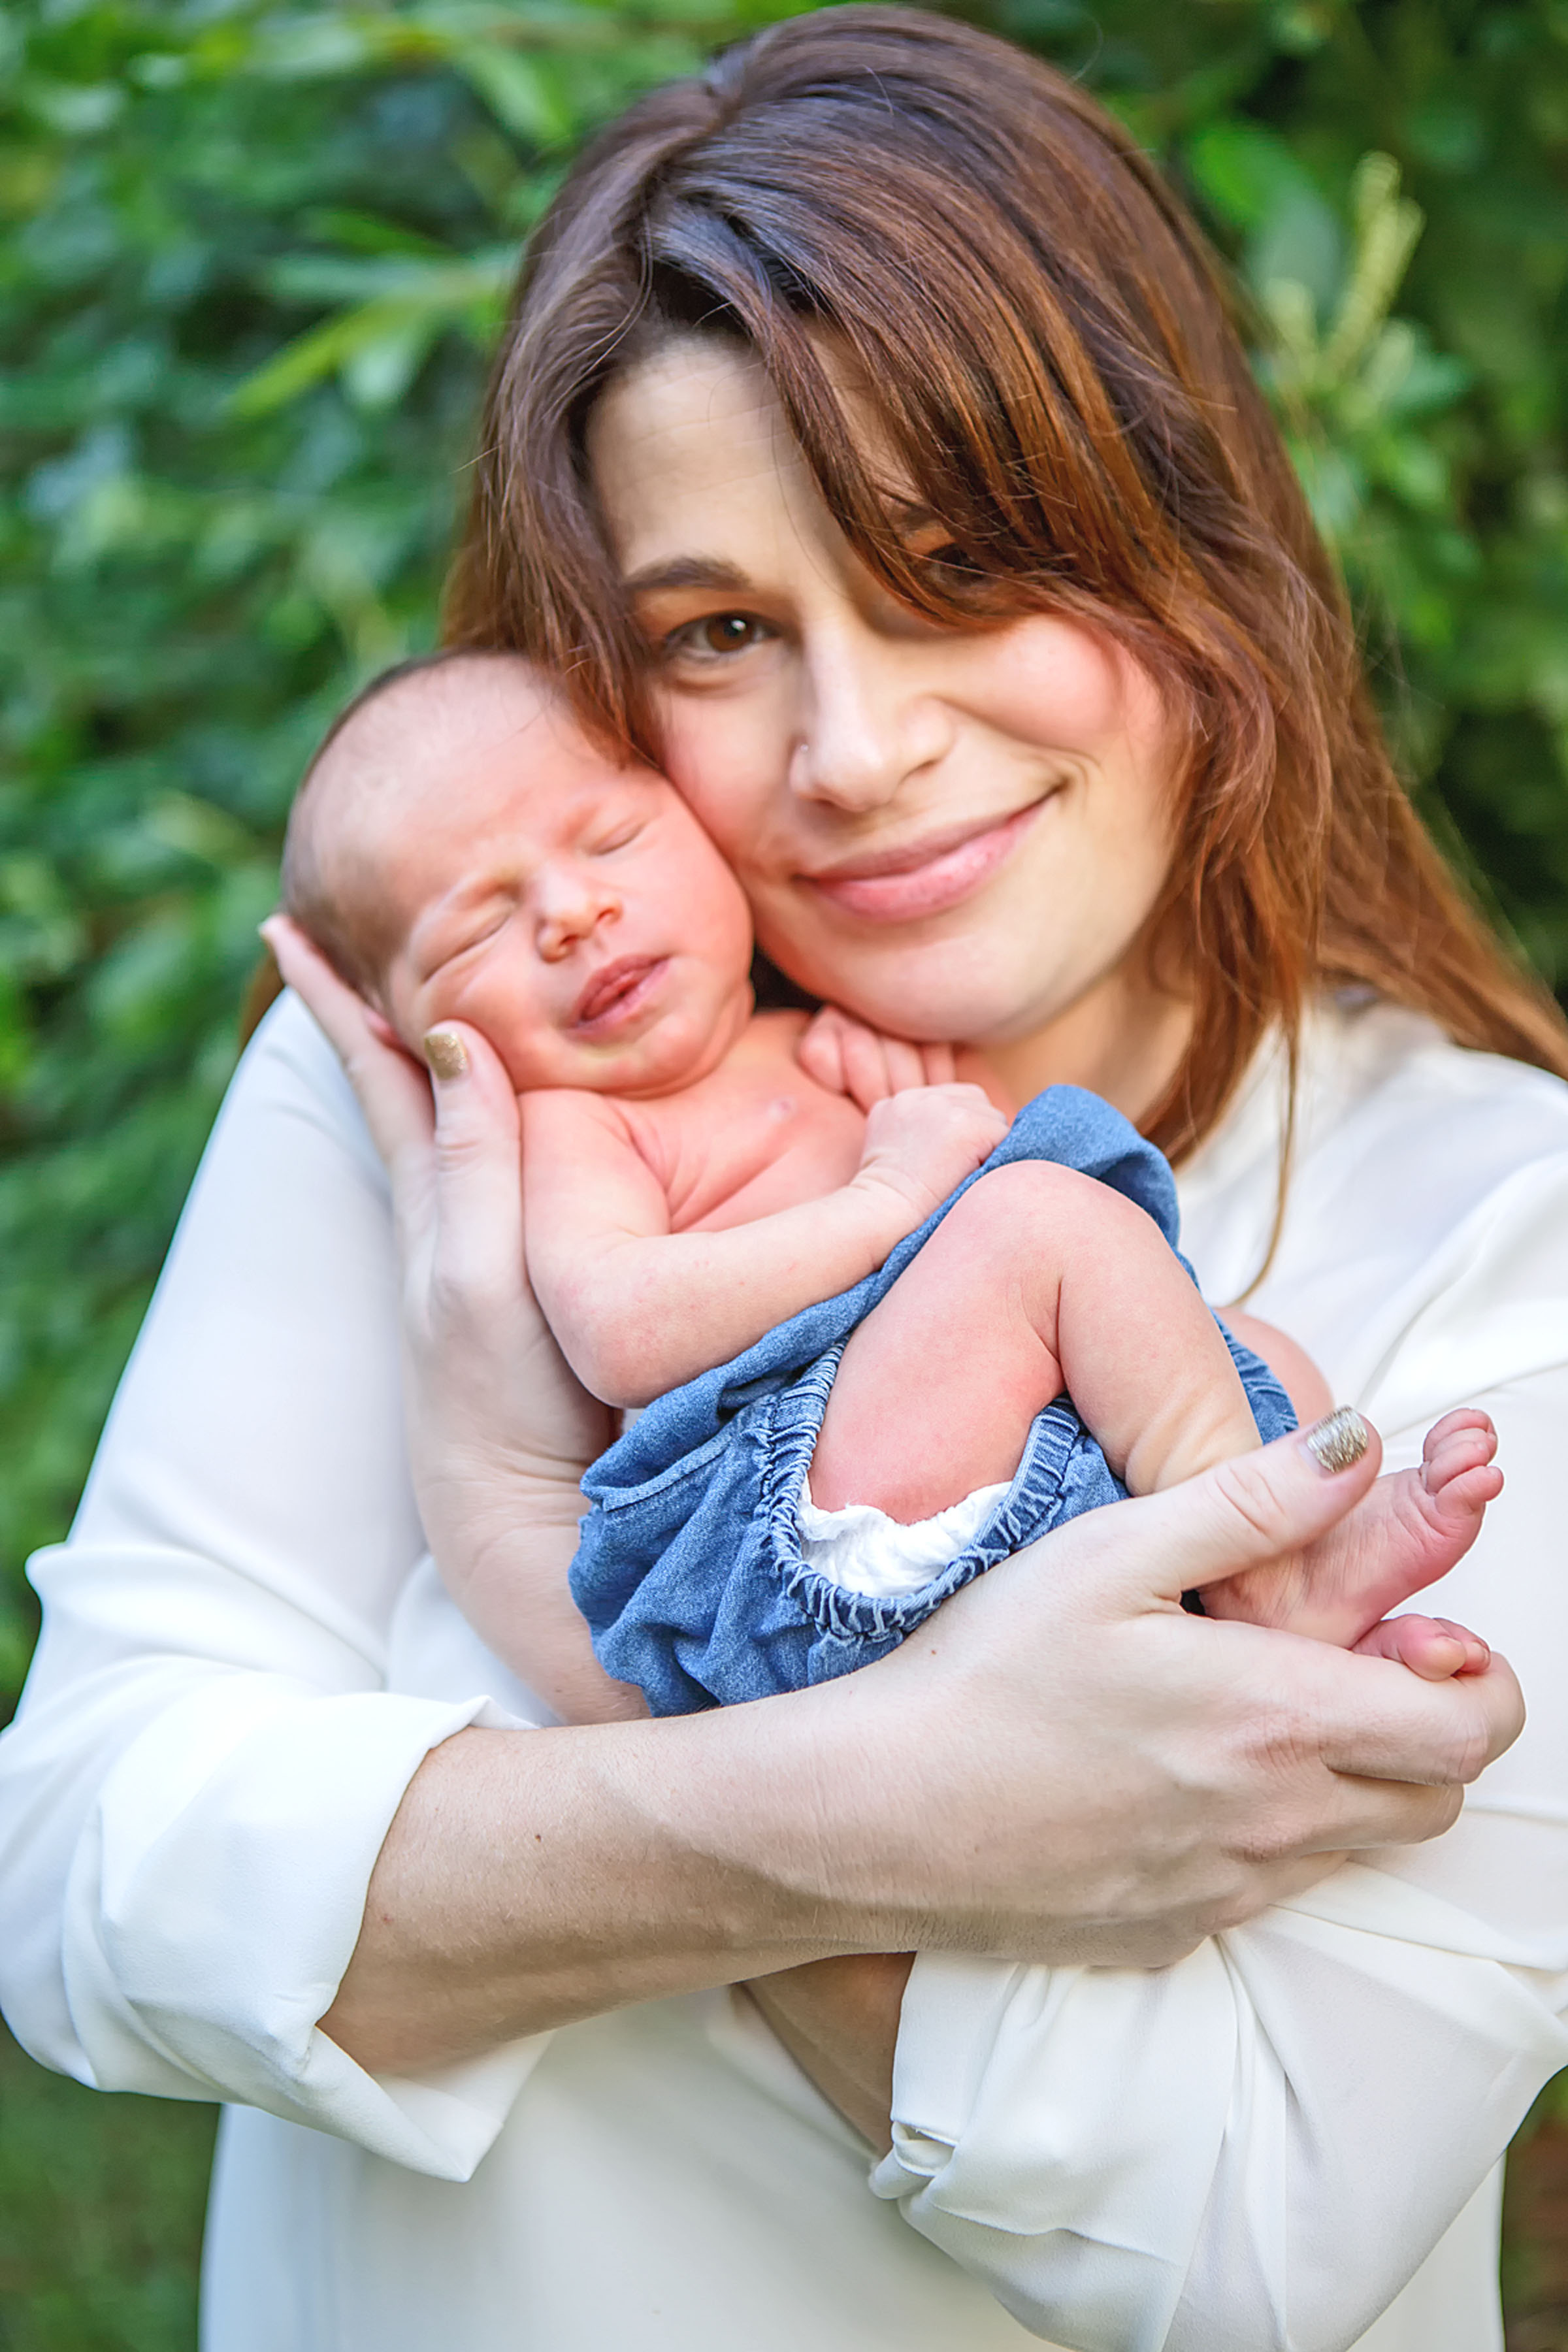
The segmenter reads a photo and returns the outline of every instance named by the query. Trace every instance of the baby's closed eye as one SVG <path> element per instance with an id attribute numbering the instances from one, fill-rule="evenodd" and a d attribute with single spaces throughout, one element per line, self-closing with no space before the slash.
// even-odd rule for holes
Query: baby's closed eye
<path id="1" fill-rule="evenodd" d="M 606 833 L 584 841 L 584 847 L 586 854 L 593 856 L 610 856 L 630 845 L 647 830 L 647 819 L 641 817 L 623 821 Z"/>
<path id="2" fill-rule="evenodd" d="M 416 982 L 423 983 L 494 939 L 505 927 L 516 910 L 516 894 L 510 891 L 500 891 L 470 907 L 426 918 L 416 926 L 410 942 L 410 961 Z"/>

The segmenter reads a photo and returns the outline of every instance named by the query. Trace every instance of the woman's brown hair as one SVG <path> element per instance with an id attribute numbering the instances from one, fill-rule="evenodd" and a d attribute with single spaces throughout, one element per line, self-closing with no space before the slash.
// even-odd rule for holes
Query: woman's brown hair
<path id="1" fill-rule="evenodd" d="M 1177 849 L 1152 937 L 1158 969 L 1194 998 L 1192 1043 L 1146 1131 L 1176 1158 L 1214 1128 L 1267 1029 L 1281 1024 L 1292 1063 L 1302 1009 L 1315 990 L 1351 982 L 1433 1017 L 1455 1039 L 1568 1074 L 1568 1026 L 1544 990 L 1509 961 L 1447 871 L 1395 776 L 1369 694 L 1343 593 L 1247 362 L 1219 271 L 1196 227 L 1127 132 L 1062 75 L 973 27 L 910 9 L 847 5 L 783 22 L 635 106 L 585 151 L 532 240 L 492 383 L 470 528 L 454 578 L 448 628 L 459 643 L 517 645 L 564 676 L 588 723 L 658 755 L 646 702 L 647 650 L 633 630 L 595 507 L 583 451 L 587 415 L 606 382 L 674 333 L 697 330 L 740 339 L 767 373 L 828 505 L 868 568 L 912 607 L 958 626 L 1051 610 L 1110 631 L 1159 681 L 1185 733 Z M 951 541 L 939 562 L 914 555 L 835 390 L 847 367 L 874 394 L 893 460 Z"/>

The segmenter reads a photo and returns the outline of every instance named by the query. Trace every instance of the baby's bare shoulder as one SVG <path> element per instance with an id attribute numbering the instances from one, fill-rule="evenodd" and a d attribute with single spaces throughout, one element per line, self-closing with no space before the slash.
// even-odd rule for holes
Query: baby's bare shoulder
<path id="1" fill-rule="evenodd" d="M 664 1193 L 668 1155 L 657 1125 L 638 1116 L 645 1108 L 584 1089 L 548 1089 L 521 1097 L 524 1200 L 535 1231 L 560 1229 L 580 1241 L 597 1219 L 612 1213 L 619 1230 L 634 1203 L 644 1213 L 655 1193 Z"/>

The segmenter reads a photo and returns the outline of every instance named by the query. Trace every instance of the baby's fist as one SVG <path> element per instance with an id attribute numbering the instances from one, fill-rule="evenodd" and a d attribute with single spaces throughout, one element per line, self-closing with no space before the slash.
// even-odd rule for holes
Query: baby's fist
<path id="1" fill-rule="evenodd" d="M 989 1156 L 1010 1124 L 977 1086 L 951 1083 L 897 1093 L 874 1103 L 868 1113 L 859 1175 L 895 1187 L 915 1213 L 913 1222 L 920 1223 Z"/>

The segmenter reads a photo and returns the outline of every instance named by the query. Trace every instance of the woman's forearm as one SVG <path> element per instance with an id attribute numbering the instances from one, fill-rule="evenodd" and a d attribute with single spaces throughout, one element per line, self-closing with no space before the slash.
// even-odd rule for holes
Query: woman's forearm
<path id="1" fill-rule="evenodd" d="M 900 2002 L 913 1956 L 871 1952 L 813 1958 L 813 1937 L 829 1946 L 865 1924 L 845 1906 L 828 1931 L 826 1907 L 693 1849 L 690 1831 L 648 1812 L 634 1830 L 624 1804 L 624 1772 L 645 1760 L 599 1741 L 571 1753 L 560 1738 L 468 1731 L 433 1752 L 411 1785 L 371 1880 L 360 1944 L 321 2029 L 370 2073 L 415 2073 L 526 2032 L 625 2003 L 699 1989 L 759 1969 L 746 1988 L 775 2034 L 823 2093 L 879 2152 L 889 2146 L 892 2072 Z M 500 1850 L 530 1804 L 539 1823 L 516 1868 Z"/>
<path id="2" fill-rule="evenodd" d="M 321 2029 L 371 2073 L 412 2073 L 630 2001 L 669 1996 L 877 1944 L 876 1905 L 804 1887 L 813 1858 L 778 1794 L 789 1719 L 757 1727 L 702 1717 L 544 1732 L 465 1731 L 432 1752 L 412 1780 L 371 1876 L 360 1940 Z"/>

